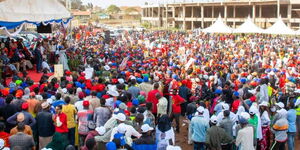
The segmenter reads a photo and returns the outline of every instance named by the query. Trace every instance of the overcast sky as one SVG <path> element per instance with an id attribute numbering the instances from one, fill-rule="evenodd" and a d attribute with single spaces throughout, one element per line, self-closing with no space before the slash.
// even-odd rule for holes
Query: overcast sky
<path id="1" fill-rule="evenodd" d="M 81 1 L 85 4 L 89 3 L 93 3 L 95 5 L 99 6 L 103 8 L 105 8 L 112 4 L 114 4 L 118 6 L 141 6 L 146 2 L 150 3 L 148 4 L 155 3 L 159 2 L 160 3 L 167 2 L 167 1 L 171 3 L 172 2 L 176 1 L 177 2 L 181 2 L 185 0 L 83 0 Z M 211 0 L 186 0 L 184 1 L 188 2 L 195 1 L 193 2 L 200 1 L 213 1 Z"/>

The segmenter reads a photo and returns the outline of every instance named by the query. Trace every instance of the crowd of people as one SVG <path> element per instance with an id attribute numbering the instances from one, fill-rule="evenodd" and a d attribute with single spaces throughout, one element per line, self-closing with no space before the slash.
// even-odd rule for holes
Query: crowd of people
<path id="1" fill-rule="evenodd" d="M 0 42 L 2 79 L 0 98 L 0 149 L 27 150 L 27 149 L 64 150 L 80 149 L 85 150 L 115 150 L 119 149 L 136 150 L 178 150 L 182 148 L 176 143 L 175 135 L 183 136 L 183 125 L 188 125 L 187 144 L 193 144 L 194 150 L 202 150 L 206 149 L 217 150 L 276 150 L 295 150 L 295 142 L 299 134 L 300 120 L 300 66 L 300 40 L 296 37 L 287 37 L 256 34 L 250 35 L 194 34 L 190 32 L 153 31 L 145 32 L 125 32 L 116 37 L 111 38 L 102 36 L 101 32 L 93 32 L 93 27 L 81 27 L 73 30 L 72 39 L 66 40 L 61 34 L 52 36 L 46 39 L 37 39 L 36 44 L 28 49 L 23 45 L 21 40 L 15 41 L 8 39 L 4 42 Z M 53 72 L 53 64 L 63 64 L 64 73 L 63 77 L 48 76 L 47 72 Z M 25 73 L 29 68 L 44 73 L 39 82 L 35 82 Z M 6 85 L 8 72 L 12 72 L 12 80 Z M 70 62 L 78 60 L 78 64 Z"/>

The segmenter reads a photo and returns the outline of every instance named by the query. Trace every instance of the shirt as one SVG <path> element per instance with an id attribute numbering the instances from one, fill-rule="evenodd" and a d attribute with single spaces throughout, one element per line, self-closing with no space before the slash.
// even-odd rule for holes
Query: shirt
<path id="1" fill-rule="evenodd" d="M 142 135 L 138 132 L 130 125 L 125 124 L 126 130 L 125 135 L 127 144 L 131 145 L 132 141 L 131 137 L 133 136 L 138 138 Z M 119 132 L 117 132 L 118 128 L 119 127 L 116 127 L 112 129 L 112 131 L 110 141 L 112 141 L 114 137 L 115 134 Z"/>
<path id="2" fill-rule="evenodd" d="M 68 132 L 67 123 L 67 118 L 66 114 L 62 112 L 63 113 L 57 114 L 55 115 L 54 120 L 56 124 L 55 127 L 55 131 L 61 133 L 66 133 Z"/>
<path id="3" fill-rule="evenodd" d="M 167 114 L 167 111 L 168 101 L 165 97 L 161 97 L 159 100 L 158 104 L 157 105 L 157 114 L 161 114 L 162 115 Z"/>
<path id="4" fill-rule="evenodd" d="M 239 130 L 237 135 L 236 142 L 236 146 L 240 146 L 240 150 L 254 150 L 253 142 L 254 132 L 253 127 L 249 126 L 248 126 L 246 127 L 245 127 Z"/>
<path id="5" fill-rule="evenodd" d="M 290 109 L 290 111 L 289 109 L 287 113 L 288 127 L 288 132 L 294 132 L 298 131 L 296 129 L 296 118 L 297 118 L 296 114 L 296 110 L 294 109 Z"/>
<path id="6" fill-rule="evenodd" d="M 4 141 L 4 147 L 9 147 L 9 140 L 10 134 L 7 133 L 3 131 L 1 132 L 0 133 L 0 139 L 3 139 Z"/>
<path id="7" fill-rule="evenodd" d="M 155 93 L 161 93 L 159 94 L 163 95 L 159 90 L 155 89 L 153 90 L 148 93 L 147 100 L 145 101 L 150 102 L 151 102 L 153 107 L 152 112 L 153 113 L 157 113 L 157 106 L 158 100 L 155 95 L 157 94 Z"/>
<path id="8" fill-rule="evenodd" d="M 184 102 L 184 100 L 181 96 L 177 95 L 172 95 L 172 101 L 173 105 L 172 103 L 172 109 L 173 113 L 181 113 L 181 105 L 180 104 Z"/>
<path id="9" fill-rule="evenodd" d="M 37 130 L 40 137 L 48 137 L 53 135 L 55 131 L 55 128 L 53 120 L 52 115 L 50 112 L 44 111 L 42 111 L 38 113 L 36 118 L 37 124 Z"/>
<path id="10" fill-rule="evenodd" d="M 10 137 L 9 140 L 10 148 L 12 149 L 17 146 L 21 147 L 22 150 L 28 150 L 32 148 L 35 144 L 32 136 L 30 136 L 21 132 L 18 132 L 18 133 Z"/>
<path id="11" fill-rule="evenodd" d="M 88 125 L 88 121 L 91 120 L 92 120 L 93 111 L 89 110 L 81 110 L 83 111 L 79 111 L 77 114 L 79 123 L 78 126 L 78 133 L 82 135 L 87 135 L 89 131 Z"/>
<path id="12" fill-rule="evenodd" d="M 104 126 L 104 125 L 109 119 L 110 118 L 111 118 L 112 113 L 108 107 L 99 107 L 95 109 L 93 119 L 96 124 L 97 127 Z"/>
<path id="13" fill-rule="evenodd" d="M 192 135 L 192 140 L 195 142 L 205 142 L 206 140 L 207 129 L 209 128 L 209 121 L 207 120 L 202 116 L 196 116 L 192 118 L 190 126 Z"/>
<path id="14" fill-rule="evenodd" d="M 25 125 L 25 128 L 23 132 L 24 133 L 28 135 L 33 135 L 31 127 L 27 125 Z M 14 135 L 18 133 L 17 127 L 15 127 L 11 129 L 10 134 L 10 135 Z"/>
<path id="15" fill-rule="evenodd" d="M 75 120 L 75 116 L 77 113 L 75 106 L 71 104 L 67 104 L 69 105 L 64 105 L 62 109 L 62 112 L 66 114 L 67 116 L 67 126 L 70 130 L 70 128 L 75 128 L 76 124 Z"/>
<path id="16" fill-rule="evenodd" d="M 28 111 L 33 117 L 37 117 L 36 116 L 35 108 L 36 106 L 39 102 L 38 100 L 34 99 L 29 99 L 27 100 L 28 106 Z"/>

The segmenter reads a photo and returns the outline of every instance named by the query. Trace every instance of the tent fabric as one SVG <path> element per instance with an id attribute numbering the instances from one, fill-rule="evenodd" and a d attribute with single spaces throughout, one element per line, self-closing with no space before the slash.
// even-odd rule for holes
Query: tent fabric
<path id="1" fill-rule="evenodd" d="M 225 24 L 224 24 L 222 19 L 220 15 L 214 24 L 213 24 L 209 27 L 202 30 L 202 32 L 209 33 L 232 33 L 233 29 L 229 27 Z"/>
<path id="2" fill-rule="evenodd" d="M 286 25 L 282 20 L 280 16 L 277 21 L 270 27 L 263 32 L 266 34 L 280 34 L 291 35 L 295 35 L 293 34 L 297 33 L 288 27 Z"/>
<path id="3" fill-rule="evenodd" d="M 300 29 L 296 31 L 295 32 L 296 35 L 300 35 Z"/>
<path id="4" fill-rule="evenodd" d="M 240 26 L 234 30 L 234 33 L 263 33 L 264 31 L 264 30 L 260 28 L 252 22 L 251 18 L 249 16 L 246 21 Z"/>
<path id="5" fill-rule="evenodd" d="M 24 23 L 29 23 L 37 25 L 40 25 L 40 23 L 46 24 L 51 23 L 61 23 L 61 22 L 65 24 L 70 21 L 71 17 L 70 13 L 61 3 L 56 0 L 5 0 L 7 1 L 0 2 L 0 25 L 1 27 L 5 27 L 8 29 L 12 29 L 17 27 L 23 24 Z"/>

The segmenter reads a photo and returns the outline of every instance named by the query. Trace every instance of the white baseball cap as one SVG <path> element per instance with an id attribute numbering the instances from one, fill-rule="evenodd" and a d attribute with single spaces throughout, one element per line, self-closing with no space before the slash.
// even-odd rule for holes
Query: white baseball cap
<path id="1" fill-rule="evenodd" d="M 264 101 L 260 104 L 258 105 L 261 106 L 266 106 L 267 107 L 268 106 L 268 102 Z"/>
<path id="2" fill-rule="evenodd" d="M 116 119 L 120 121 L 125 121 L 126 120 L 126 116 L 122 113 L 118 113 L 116 116 Z"/>
<path id="3" fill-rule="evenodd" d="M 200 113 L 204 113 L 205 110 L 203 106 L 199 106 L 197 109 L 198 112 Z"/>
<path id="4" fill-rule="evenodd" d="M 119 93 L 115 90 L 110 90 L 106 93 L 115 97 L 119 96 Z"/>
<path id="5" fill-rule="evenodd" d="M 149 131 L 151 131 L 155 128 L 150 127 L 148 124 L 143 124 L 141 127 L 142 133 L 145 133 Z"/>
<path id="6" fill-rule="evenodd" d="M 224 103 L 222 105 L 222 109 L 225 110 L 229 110 L 230 108 L 228 104 Z"/>
<path id="7" fill-rule="evenodd" d="M 104 135 L 106 131 L 105 127 L 103 126 L 99 127 L 98 126 L 95 130 L 97 131 L 99 135 Z"/>
<path id="8" fill-rule="evenodd" d="M 284 108 L 284 104 L 281 102 L 279 102 L 275 104 L 277 106 L 281 108 Z"/>
<path id="9" fill-rule="evenodd" d="M 126 131 L 126 125 L 123 123 L 122 123 L 118 125 L 117 130 L 119 133 L 123 133 L 123 135 Z"/>
<path id="10" fill-rule="evenodd" d="M 211 115 L 210 121 L 215 124 L 217 124 L 218 120 L 217 121 L 217 116 L 213 115 L 212 117 Z"/>

